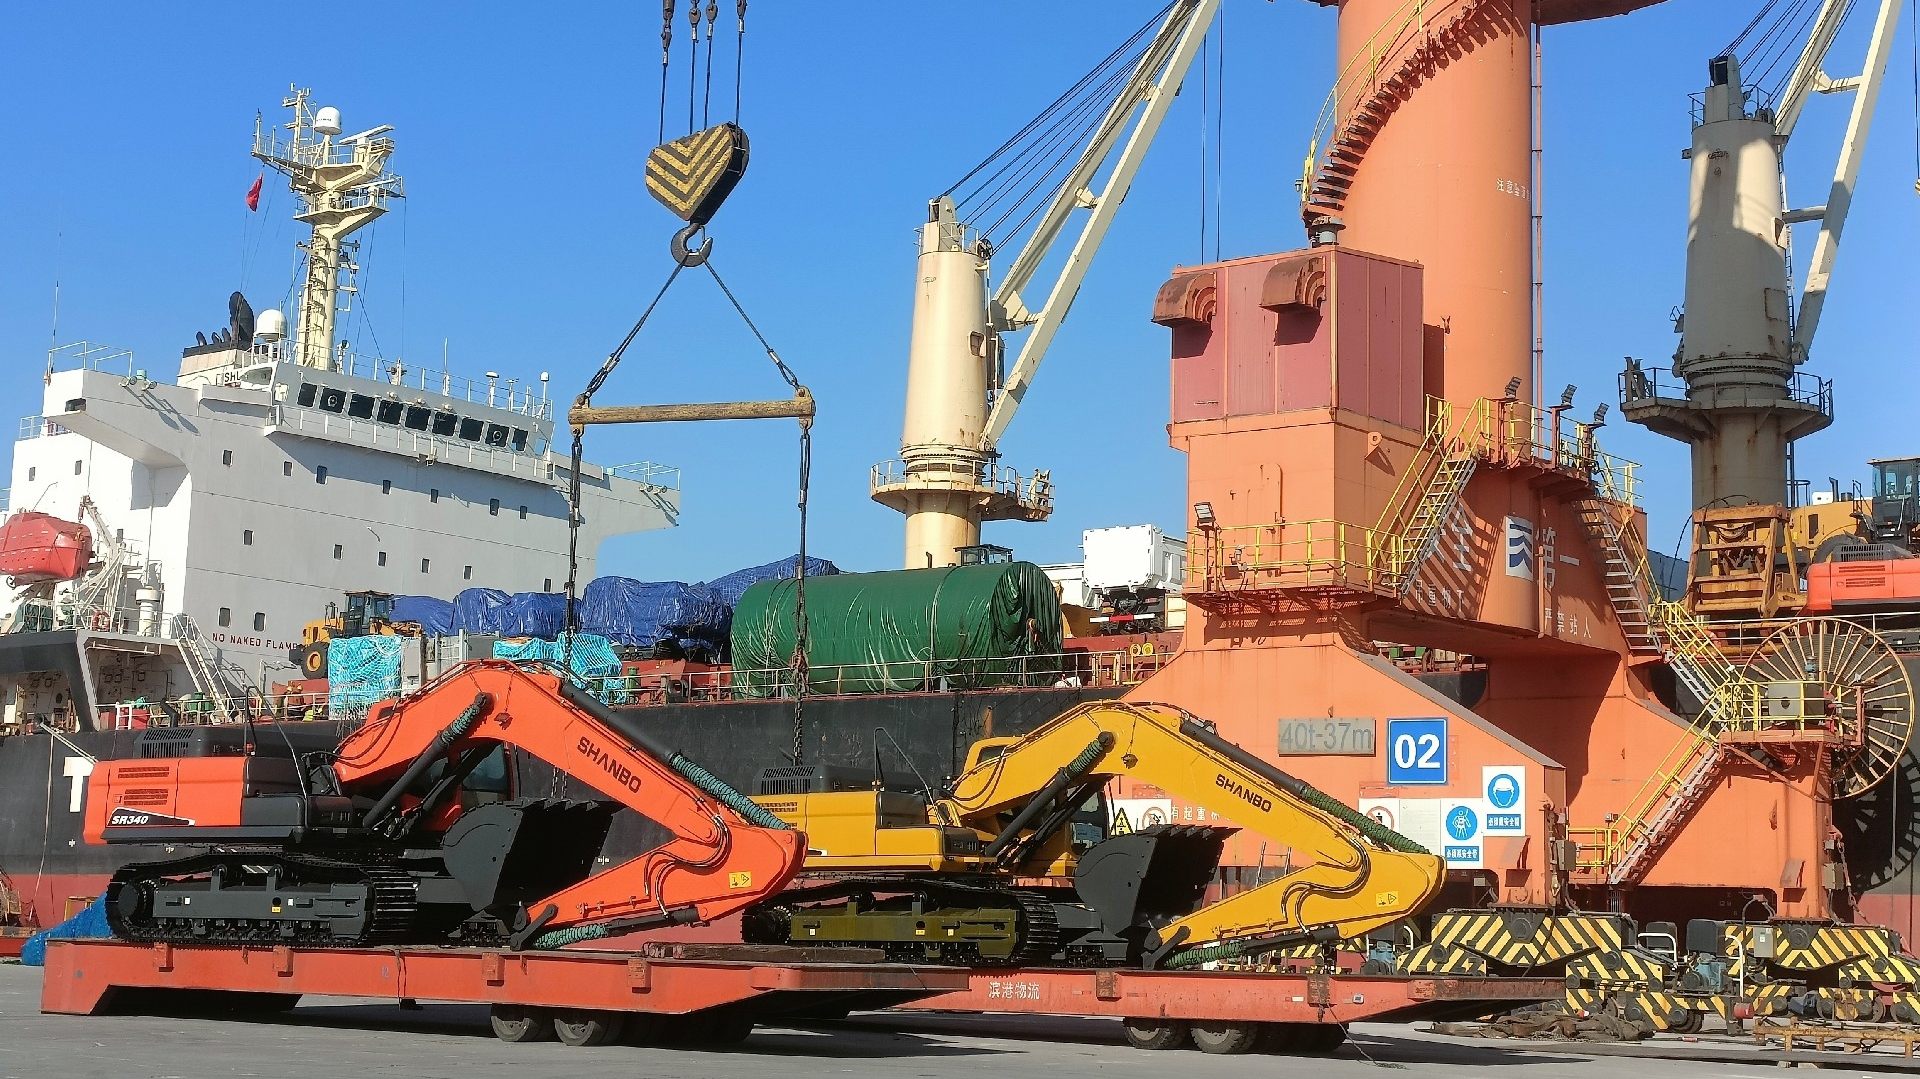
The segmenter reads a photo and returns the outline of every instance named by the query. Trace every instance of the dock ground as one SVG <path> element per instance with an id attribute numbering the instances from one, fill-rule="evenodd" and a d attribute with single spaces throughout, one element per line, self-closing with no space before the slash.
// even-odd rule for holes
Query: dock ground
<path id="1" fill-rule="evenodd" d="M 1151 1053 L 1125 1047 L 1116 1021 L 1019 1015 L 864 1013 L 843 1022 L 758 1028 L 744 1043 L 721 1051 L 627 1047 L 572 1048 L 553 1043 L 510 1045 L 493 1038 L 484 1006 L 427 1004 L 409 1011 L 387 1002 L 314 998 L 271 1020 L 223 1020 L 145 1016 L 84 1017 L 40 1014 L 40 970 L 0 964 L 0 1078 L 9 1079 L 193 1079 L 306 1076 L 352 1079 L 520 1079 L 548 1075 L 582 1079 L 781 1079 L 797 1076 L 890 1079 L 1056 1079 L 1097 1073 L 1105 1079 L 1369 1076 L 1388 1070 L 1405 1075 L 1466 1078 L 1481 1068 L 1499 1068 L 1502 1079 L 1663 1079 L 1777 1076 L 1780 1058 L 1856 1075 L 1885 1070 L 1920 1071 L 1915 1062 L 1885 1053 L 1849 1056 L 1756 1049 L 1751 1040 L 1704 1036 L 1693 1042 L 1665 1040 L 1630 1047 L 1463 1040 L 1423 1033 L 1423 1025 L 1357 1024 L 1350 1043 L 1328 1059 L 1268 1056 L 1210 1057 L 1192 1051 Z"/>

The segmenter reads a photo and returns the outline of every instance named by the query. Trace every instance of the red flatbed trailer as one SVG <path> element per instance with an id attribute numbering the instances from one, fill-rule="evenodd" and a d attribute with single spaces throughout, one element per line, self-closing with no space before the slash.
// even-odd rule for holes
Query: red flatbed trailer
<path id="1" fill-rule="evenodd" d="M 652 945 L 636 951 L 523 951 L 422 947 L 358 948 L 196 947 L 103 940 L 61 940 L 48 947 L 42 998 L 42 1012 L 91 1015 L 126 1006 L 129 991 L 187 991 L 181 999 L 205 1008 L 290 1007 L 301 994 L 494 1005 L 495 1032 L 507 1040 L 535 1040 L 557 1026 L 561 1041 L 591 1045 L 618 1038 L 622 1022 L 636 1016 L 697 1016 L 712 1020 L 706 1041 L 727 1041 L 746 1036 L 755 1018 L 805 1014 L 814 1009 L 871 1009 L 968 987 L 966 969 L 821 960 L 789 948 L 734 945 Z M 528 1015 L 542 1016 L 548 1027 L 525 1029 Z M 165 997 L 149 996 L 146 1000 L 165 1005 Z"/>
<path id="2" fill-rule="evenodd" d="M 971 983 L 965 991 L 929 997 L 897 1006 L 910 1009 L 961 1012 L 1017 1012 L 1071 1016 L 1150 1017 L 1195 1021 L 1320 1023 L 1387 1022 L 1487 1013 L 1565 996 L 1565 981 L 1560 978 L 1480 978 L 1325 975 L 1222 971 L 1151 971 L 1128 969 L 969 971 Z"/>
<path id="3" fill-rule="evenodd" d="M 834 1017 L 849 1011 L 901 1007 L 935 1011 L 1106 1016 L 1128 1020 L 1128 1040 L 1143 1048 L 1172 1048 L 1190 1041 L 1211 1052 L 1243 1052 L 1260 1045 L 1311 1052 L 1338 1046 L 1343 1023 L 1473 1016 L 1563 995 L 1559 979 L 1414 978 L 1217 971 L 1147 971 L 1118 969 L 988 970 L 875 963 L 875 952 L 745 945 L 648 943 L 630 951 L 571 950 L 530 952 L 430 947 L 311 949 L 284 947 L 194 947 L 101 940 L 62 940 L 48 947 L 42 1012 L 95 1015 L 125 1005 L 128 991 L 184 991 L 200 1006 L 253 1003 L 289 1007 L 302 994 L 492 1004 L 496 1033 L 508 1040 L 531 1040 L 554 1028 L 570 1044 L 609 1042 L 650 1015 L 710 1018 L 708 1041 L 743 1038 L 756 1020 Z"/>

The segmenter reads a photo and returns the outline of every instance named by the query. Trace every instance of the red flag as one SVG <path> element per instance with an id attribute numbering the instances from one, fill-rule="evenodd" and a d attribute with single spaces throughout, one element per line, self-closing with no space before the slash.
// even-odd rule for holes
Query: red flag
<path id="1" fill-rule="evenodd" d="M 264 171 L 252 184 L 246 196 L 246 203 L 250 212 L 258 210 L 264 178 Z"/>

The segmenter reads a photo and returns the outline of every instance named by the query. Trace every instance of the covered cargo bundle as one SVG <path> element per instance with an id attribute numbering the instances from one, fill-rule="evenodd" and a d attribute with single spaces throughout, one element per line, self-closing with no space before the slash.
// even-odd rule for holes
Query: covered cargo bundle
<path id="1" fill-rule="evenodd" d="M 403 650 L 412 639 L 397 636 L 373 635 L 353 638 L 338 638 L 330 641 L 327 652 L 328 666 L 329 708 L 333 718 L 359 718 L 372 703 L 399 695 Z"/>
<path id="2" fill-rule="evenodd" d="M 614 678 L 621 674 L 622 665 L 606 637 L 584 633 L 573 638 L 570 662 L 572 673 L 583 681 Z M 557 640 L 523 639 L 494 641 L 492 652 L 494 658 L 543 661 L 560 668 L 568 663 L 566 634 L 562 634 Z"/>
<path id="3" fill-rule="evenodd" d="M 392 619 L 396 622 L 403 623 L 411 622 L 419 625 L 423 634 L 429 636 L 451 635 L 454 631 L 455 611 L 453 603 L 433 597 L 400 595 L 393 597 Z"/>
<path id="4" fill-rule="evenodd" d="M 831 575 L 807 581 L 809 692 L 829 694 L 890 692 L 1051 684 L 1056 678 L 1062 644 L 1061 619 L 1054 586 L 1037 564 L 1017 562 L 931 569 Z M 792 679 L 785 673 L 795 649 L 795 581 L 781 580 L 754 584 L 740 599 L 731 629 L 734 697 L 780 696 Z"/>
<path id="5" fill-rule="evenodd" d="M 489 630 L 504 636 L 535 637 L 552 640 L 565 631 L 566 596 L 562 593 L 525 592 L 513 594 L 500 614 L 498 626 Z"/>
<path id="6" fill-rule="evenodd" d="M 737 606 L 745 592 L 753 585 L 763 581 L 794 578 L 799 559 L 798 555 L 757 566 L 737 570 L 705 583 L 704 587 L 713 590 L 729 609 Z M 806 576 L 811 578 L 840 574 L 838 568 L 830 561 L 809 556 L 806 563 Z"/>
<path id="7" fill-rule="evenodd" d="M 474 587 L 465 589 L 458 593 L 453 600 L 453 632 L 463 631 L 471 633 L 501 633 L 506 609 L 510 602 L 510 594 L 498 589 Z"/>
<path id="8" fill-rule="evenodd" d="M 580 605 L 580 627 L 587 633 L 601 635 L 621 647 L 651 648 L 663 640 L 696 640 L 717 649 L 725 644 L 730 608 L 711 587 L 674 582 L 644 582 L 624 577 L 610 576 L 593 579 L 585 588 Z"/>

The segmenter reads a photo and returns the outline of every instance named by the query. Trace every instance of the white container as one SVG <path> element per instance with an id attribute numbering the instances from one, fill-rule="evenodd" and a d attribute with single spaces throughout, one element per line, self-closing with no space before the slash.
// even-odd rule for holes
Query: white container
<path id="1" fill-rule="evenodd" d="M 1184 540 L 1167 536 L 1155 525 L 1133 525 L 1087 530 L 1083 533 L 1084 578 L 1088 587 L 1096 592 L 1157 590 L 1176 592 L 1180 589 L 1186 566 L 1186 544 Z"/>

